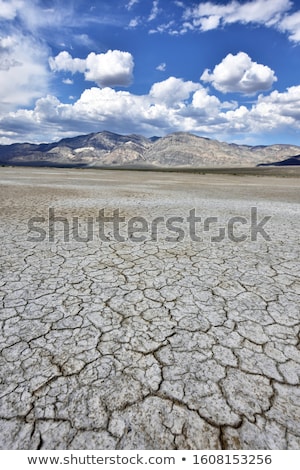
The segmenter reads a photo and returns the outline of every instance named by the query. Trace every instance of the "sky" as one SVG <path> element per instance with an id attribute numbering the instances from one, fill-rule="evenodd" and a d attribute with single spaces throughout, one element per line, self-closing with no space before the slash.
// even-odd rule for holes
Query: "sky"
<path id="1" fill-rule="evenodd" d="M 171 0 L 0 0 L 0 145 L 18 142 L 50 142 L 77 135 L 106 130 L 121 134 L 141 134 L 145 136 L 162 136 L 172 132 L 187 132 L 222 141 L 248 145 L 265 145 L 279 143 L 300 145 L 300 0 L 213 0 L 209 1 Z"/>

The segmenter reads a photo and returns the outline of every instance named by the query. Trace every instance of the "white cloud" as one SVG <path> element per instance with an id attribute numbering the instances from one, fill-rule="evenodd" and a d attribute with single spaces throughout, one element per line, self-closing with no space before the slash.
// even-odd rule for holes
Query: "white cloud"
<path id="1" fill-rule="evenodd" d="M 19 106 L 29 105 L 35 99 L 41 96 L 47 91 L 49 76 L 47 68 L 47 62 L 48 50 L 45 45 L 29 35 L 23 35 L 19 33 L 15 33 L 0 38 L 0 108 L 2 111 L 8 109 L 13 109 Z"/>
<path id="2" fill-rule="evenodd" d="M 61 51 L 55 58 L 51 57 L 49 60 L 50 67 L 52 71 L 68 71 L 73 74 L 77 72 L 84 73 L 86 80 L 95 82 L 100 86 L 127 86 L 132 82 L 133 76 L 133 71 L 134 63 L 132 55 L 130 53 L 117 50 L 110 50 L 105 53 L 99 54 L 92 52 L 88 55 L 86 59 L 73 58 L 67 51 Z"/>
<path id="3" fill-rule="evenodd" d="M 225 27 L 234 23 L 258 25 L 273 28 L 283 33 L 287 33 L 289 40 L 296 42 L 300 42 L 300 11 L 293 11 L 297 5 L 295 1 L 289 0 L 230 0 L 210 1 L 198 0 L 198 2 L 183 2 L 174 0 L 173 5 L 183 9 L 181 20 L 176 22 L 172 20 L 150 29 L 149 34 L 160 33 L 166 33 L 176 36 L 183 35 L 195 30 L 203 32 Z M 154 0 L 152 4 L 152 9 L 148 21 L 154 20 L 162 10 L 159 6 L 159 0 Z"/>
<path id="4" fill-rule="evenodd" d="M 224 25 L 237 22 L 244 23 L 255 23 L 264 24 L 268 27 L 278 23 L 284 13 L 291 8 L 292 2 L 288 0 L 253 0 L 242 3 L 234 0 L 224 5 L 211 2 L 201 2 L 198 6 L 191 8 L 187 8 L 184 15 L 184 19 L 192 22 L 193 27 L 205 31 L 217 28 L 220 24 Z"/>
<path id="5" fill-rule="evenodd" d="M 158 16 L 159 10 L 159 6 L 158 8 L 159 2 L 159 0 L 154 0 L 152 5 L 152 9 L 150 14 L 148 18 L 148 21 L 153 21 Z"/>
<path id="6" fill-rule="evenodd" d="M 288 13 L 293 6 L 292 0 L 252 0 L 244 2 L 232 0 L 228 4 L 223 4 L 212 2 L 201 2 L 196 6 L 186 8 L 183 16 L 184 20 L 179 33 L 184 34 L 189 31 L 197 29 L 203 32 L 231 24 L 236 23 L 248 24 L 251 23 L 272 27 L 282 32 L 287 33 L 290 40 L 294 42 L 300 42 L 300 10 L 290 14 Z"/>
<path id="7" fill-rule="evenodd" d="M 272 70 L 267 66 L 253 62 L 251 58 L 244 52 L 240 52 L 236 55 L 228 54 L 221 62 L 221 63 L 215 66 L 215 67 L 212 73 L 207 68 L 202 75 L 201 80 L 211 83 L 216 89 L 224 93 L 231 92 L 236 92 L 248 95 L 254 94 L 260 91 L 269 90 L 277 79 L 273 70 Z"/>
<path id="8" fill-rule="evenodd" d="M 96 82 L 100 86 L 115 86 L 119 85 L 126 86 L 132 82 L 133 76 L 132 74 L 134 65 L 133 57 L 130 53 L 117 50 L 110 50 L 103 54 L 90 53 L 86 60 L 86 66 L 85 79 L 87 80 Z"/>
<path id="9" fill-rule="evenodd" d="M 139 3 L 139 0 L 130 0 L 126 6 L 127 9 L 130 10 L 132 9 L 135 4 Z"/>
<path id="10" fill-rule="evenodd" d="M 155 102 L 159 103 L 163 103 L 169 105 L 175 105 L 181 103 L 185 100 L 189 99 L 191 93 L 201 88 L 201 85 L 190 81 L 184 81 L 180 79 L 173 77 L 169 77 L 169 78 L 161 82 L 156 83 L 151 87 L 150 92 L 150 96 Z"/>
<path id="11" fill-rule="evenodd" d="M 212 96 L 208 94 L 206 90 L 203 88 L 201 89 L 196 91 L 193 96 L 192 105 L 194 108 L 199 110 L 201 109 L 206 111 L 209 110 L 209 115 L 215 114 L 218 113 L 221 107 L 221 103 L 219 99 L 215 96 Z"/>
<path id="12" fill-rule="evenodd" d="M 156 27 L 155 29 L 151 29 L 149 30 L 149 34 L 161 33 L 168 32 L 170 33 L 168 34 L 172 34 L 173 30 L 169 29 L 171 28 L 172 25 L 173 27 L 174 22 L 172 19 L 170 22 L 161 24 Z"/>
<path id="13" fill-rule="evenodd" d="M 77 72 L 85 73 L 86 67 L 86 62 L 84 59 L 74 58 L 66 51 L 62 51 L 55 57 L 50 57 L 49 60 L 50 69 L 55 72 L 60 71 L 67 71 L 73 74 Z"/>
<path id="14" fill-rule="evenodd" d="M 51 30 L 53 40 L 57 39 L 53 33 L 55 30 L 57 35 L 61 36 L 67 27 L 74 27 L 80 25 L 83 19 L 77 15 L 74 10 L 74 6 L 73 2 L 60 2 L 56 1 L 50 2 L 44 2 L 37 0 L 23 0 L 23 8 L 20 8 L 18 12 L 18 17 L 23 27 L 32 33 L 37 34 L 45 34 L 47 30 Z M 70 31 L 68 29 L 68 37 Z"/>
<path id="15" fill-rule="evenodd" d="M 156 67 L 156 70 L 164 72 L 166 69 L 166 63 L 164 62 L 160 64 Z"/>
<path id="16" fill-rule="evenodd" d="M 297 120 L 300 124 L 300 85 L 294 86 L 288 88 L 286 92 L 281 93 L 277 90 L 273 91 L 270 95 L 266 96 L 259 96 L 257 104 L 253 107 L 254 111 L 263 116 L 268 117 L 270 121 L 272 119 L 272 115 L 277 116 L 281 116 L 281 118 L 289 118 Z"/>
<path id="17" fill-rule="evenodd" d="M 16 60 L 15 51 L 16 53 L 15 49 L 17 46 L 17 36 L 8 36 L 0 38 L 0 70 L 7 71 L 14 67 L 18 66 L 22 66 L 22 63 L 20 61 Z"/>
<path id="18" fill-rule="evenodd" d="M 97 120 L 99 124 L 106 121 L 114 122 L 115 126 L 118 122 L 123 120 L 128 121 L 129 115 L 137 115 L 138 101 L 142 101 L 142 99 L 125 91 L 116 91 L 111 88 L 106 87 L 101 89 L 94 87 L 93 88 L 85 90 L 78 101 L 68 109 L 71 111 L 70 116 L 71 118 L 73 110 L 77 114 Z M 119 119 L 121 115 L 123 119 Z"/>
<path id="19" fill-rule="evenodd" d="M 238 22 L 247 23 L 253 22 L 254 23 L 261 23 L 270 26 L 276 23 L 283 13 L 290 9 L 292 2 L 288 0 L 254 0 L 241 4 L 240 4 L 225 18 L 225 22 L 230 23 Z"/>
<path id="20" fill-rule="evenodd" d="M 201 18 L 201 23 L 200 21 L 201 29 L 202 31 L 206 31 L 218 28 L 218 27 L 220 23 L 221 17 L 217 15 L 209 15 L 211 16 Z"/>
<path id="21" fill-rule="evenodd" d="M 300 42 L 300 11 L 298 11 L 293 14 L 285 16 L 279 25 L 279 29 L 284 32 L 287 32 L 289 35 L 289 39 L 292 41 L 296 42 Z"/>
<path id="22" fill-rule="evenodd" d="M 140 21 L 139 17 L 135 17 L 137 18 L 132 19 L 129 23 L 128 27 L 133 29 L 137 27 L 139 25 Z"/>
<path id="23" fill-rule="evenodd" d="M 64 84 L 71 85 L 74 83 L 72 79 L 66 78 L 68 79 L 64 79 L 62 80 Z"/>
<path id="24" fill-rule="evenodd" d="M 83 45 L 87 47 L 92 47 L 94 46 L 94 42 L 88 35 L 83 33 L 83 34 L 74 35 L 73 38 L 74 41 L 78 44 L 82 46 Z"/>
<path id="25" fill-rule="evenodd" d="M 235 110 L 231 110 L 224 114 L 231 126 L 231 128 L 237 132 L 248 133 L 265 136 L 269 134 L 275 134 L 279 132 L 289 131 L 300 132 L 300 86 L 295 86 L 287 89 L 287 91 L 281 93 L 276 90 L 271 93 L 267 96 L 259 96 L 257 102 L 253 104 L 252 108 L 248 110 L 245 106 L 241 106 Z"/>
<path id="26" fill-rule="evenodd" d="M 5 36 L 0 38 L 0 49 L 5 51 L 5 50 L 7 51 L 12 48 L 17 44 L 18 40 L 16 35 L 11 35 L 9 36 Z"/>
<path id="27" fill-rule="evenodd" d="M 48 141 L 79 134 L 109 129 L 113 132 L 126 133 L 139 133 L 147 136 L 158 135 L 176 131 L 186 131 L 231 141 L 236 137 L 260 141 L 259 136 L 264 139 L 268 136 L 274 136 L 274 141 L 280 132 L 289 132 L 300 133 L 300 85 L 288 88 L 285 92 L 273 91 L 267 95 L 260 95 L 249 107 L 239 106 L 234 102 L 223 102 L 199 84 L 170 76 L 167 80 L 153 84 L 148 94 L 138 95 L 125 91 L 117 91 L 108 87 L 102 88 L 94 87 L 85 90 L 76 102 L 64 104 L 57 97 L 49 95 L 37 100 L 34 109 L 22 109 L 2 115 L 0 119 L 0 134 L 1 142 L 25 141 Z"/>
<path id="28" fill-rule="evenodd" d="M 0 121 L 0 128 L 4 133 L 5 129 L 15 133 L 15 140 L 22 141 L 22 135 L 26 135 L 26 140 L 39 141 L 52 140 L 80 133 L 98 131 L 102 129 L 109 129 L 115 132 L 128 133 L 133 132 L 151 136 L 168 132 L 183 130 L 189 131 L 207 128 L 207 118 L 210 114 L 210 109 L 213 108 L 214 119 L 219 119 L 215 107 L 223 107 L 216 97 L 207 97 L 207 92 L 200 84 L 171 77 L 165 81 L 154 84 L 147 95 L 137 95 L 124 91 L 117 91 L 107 87 L 103 88 L 93 87 L 84 91 L 79 99 L 73 104 L 63 104 L 55 96 L 47 96 L 38 100 L 33 110 L 22 109 L 3 117 Z M 201 100 L 194 92 L 203 89 Z"/>
<path id="29" fill-rule="evenodd" d="M 0 19 L 9 20 L 13 20 L 17 15 L 18 11 L 25 7 L 26 9 L 26 6 L 24 6 L 24 1 L 20 0 L 9 0 L 11 1 L 4 0 L 0 0 Z"/>

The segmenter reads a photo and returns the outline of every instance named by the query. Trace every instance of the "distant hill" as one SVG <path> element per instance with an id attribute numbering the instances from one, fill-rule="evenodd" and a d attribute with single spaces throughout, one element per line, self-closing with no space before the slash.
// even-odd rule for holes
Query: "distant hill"
<path id="1" fill-rule="evenodd" d="M 230 144 L 181 132 L 172 133 L 164 137 L 156 137 L 148 138 L 138 135 L 121 135 L 104 131 L 85 135 L 63 139 L 57 142 L 40 144 L 20 143 L 8 145 L 0 145 L 0 164 L 11 165 L 93 167 L 118 167 L 123 166 L 159 168 L 164 167 L 184 167 L 188 168 L 205 167 L 253 167 L 259 165 L 292 165 L 290 161 L 299 160 L 300 146 L 279 144 L 268 146 L 253 146 Z"/>
<path id="2" fill-rule="evenodd" d="M 300 155 L 297 155 L 278 162 L 260 164 L 257 166 L 293 166 L 300 165 Z"/>

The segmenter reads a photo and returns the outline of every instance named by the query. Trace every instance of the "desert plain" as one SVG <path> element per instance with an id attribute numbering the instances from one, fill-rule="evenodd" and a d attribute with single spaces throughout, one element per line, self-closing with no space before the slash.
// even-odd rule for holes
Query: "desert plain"
<path id="1" fill-rule="evenodd" d="M 300 185 L 299 172 L 262 174 L 204 174 L 134 171 L 7 167 L 0 169 L 1 254 L 0 307 L 1 333 L 0 425 L 2 449 L 300 449 L 300 245 Z M 113 213 L 119 217 L 118 225 L 113 220 Z"/>

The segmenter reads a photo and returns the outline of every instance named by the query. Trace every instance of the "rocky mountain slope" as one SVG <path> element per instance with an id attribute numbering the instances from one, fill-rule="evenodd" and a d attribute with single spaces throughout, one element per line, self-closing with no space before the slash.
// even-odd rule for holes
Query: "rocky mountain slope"
<path id="1" fill-rule="evenodd" d="M 120 135 L 104 131 L 85 135 L 63 139 L 58 142 L 45 144 L 24 144 L 0 145 L 0 164 L 43 166 L 72 166 L 95 167 L 133 166 L 158 168 L 163 167 L 236 167 L 255 166 L 261 164 L 273 164 L 300 154 L 300 147 L 291 145 L 251 146 L 230 144 L 181 132 L 173 133 L 161 138 L 156 137 L 148 138 L 137 135 Z"/>

